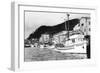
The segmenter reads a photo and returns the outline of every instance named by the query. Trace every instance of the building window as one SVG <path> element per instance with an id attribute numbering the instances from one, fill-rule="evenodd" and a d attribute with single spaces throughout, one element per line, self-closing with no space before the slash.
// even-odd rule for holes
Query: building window
<path id="1" fill-rule="evenodd" d="M 89 24 L 90 26 L 90 22 L 89 20 Z"/>

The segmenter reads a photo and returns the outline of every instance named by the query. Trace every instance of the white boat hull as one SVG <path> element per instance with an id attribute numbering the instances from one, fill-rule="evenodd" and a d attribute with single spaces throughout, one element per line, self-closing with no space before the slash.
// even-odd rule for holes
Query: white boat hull
<path id="1" fill-rule="evenodd" d="M 66 52 L 79 53 L 86 53 L 86 49 L 87 43 L 85 40 L 84 42 L 72 44 L 73 45 L 69 45 L 63 48 L 57 48 L 54 50 L 62 52 Z"/>

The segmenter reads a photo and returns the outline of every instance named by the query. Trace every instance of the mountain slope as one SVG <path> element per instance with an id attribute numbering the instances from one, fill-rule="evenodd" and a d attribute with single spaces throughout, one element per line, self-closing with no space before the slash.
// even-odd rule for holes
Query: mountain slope
<path id="1" fill-rule="evenodd" d="M 38 39 L 42 36 L 40 35 L 43 34 L 47 33 L 53 35 L 62 31 L 66 30 L 65 27 L 65 22 L 63 22 L 63 23 L 55 25 L 56 26 L 48 26 L 44 25 L 46 26 L 41 26 L 37 29 L 36 30 L 35 32 L 31 33 L 27 39 L 30 40 L 34 38 L 34 39 Z M 66 21 L 66 25 L 69 30 L 69 31 L 73 30 L 74 26 L 78 24 L 79 23 L 79 19 L 71 19 L 73 20 Z M 69 26 L 68 24 L 69 21 Z"/>

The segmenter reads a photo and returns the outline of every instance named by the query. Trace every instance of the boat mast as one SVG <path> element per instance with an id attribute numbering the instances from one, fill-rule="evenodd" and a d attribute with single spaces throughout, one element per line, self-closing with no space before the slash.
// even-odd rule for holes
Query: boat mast
<path id="1" fill-rule="evenodd" d="M 67 30 L 66 19 L 65 20 L 65 29 L 67 33 Z"/>
<path id="2" fill-rule="evenodd" d="M 68 33 L 67 37 L 69 41 L 69 16 L 70 16 L 67 12 L 67 17 L 68 21 L 67 22 L 67 26 L 66 24 L 66 20 L 65 23 L 65 29 L 67 33 L 68 31 Z"/>
<path id="3" fill-rule="evenodd" d="M 68 21 L 66 28 L 65 26 L 67 33 L 68 31 L 68 41 L 69 39 L 69 16 L 70 16 L 67 12 L 67 16 L 68 20 L 67 23 Z M 66 23 L 65 24 L 66 26 Z"/>

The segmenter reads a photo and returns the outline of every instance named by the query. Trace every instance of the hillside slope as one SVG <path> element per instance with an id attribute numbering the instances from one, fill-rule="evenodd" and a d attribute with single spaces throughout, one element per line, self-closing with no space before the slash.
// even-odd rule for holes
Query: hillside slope
<path id="1" fill-rule="evenodd" d="M 34 38 L 34 39 L 38 39 L 42 36 L 40 35 L 46 33 L 54 35 L 55 34 L 65 30 L 65 22 L 63 22 L 63 23 L 55 25 L 56 26 L 45 26 L 47 25 L 41 26 L 37 29 L 36 30 L 35 32 L 31 33 L 27 39 L 30 40 Z M 73 30 L 74 26 L 78 24 L 79 23 L 79 19 L 71 19 L 73 20 L 66 21 L 66 25 L 69 30 L 69 31 Z M 69 26 L 68 24 L 69 21 Z"/>

